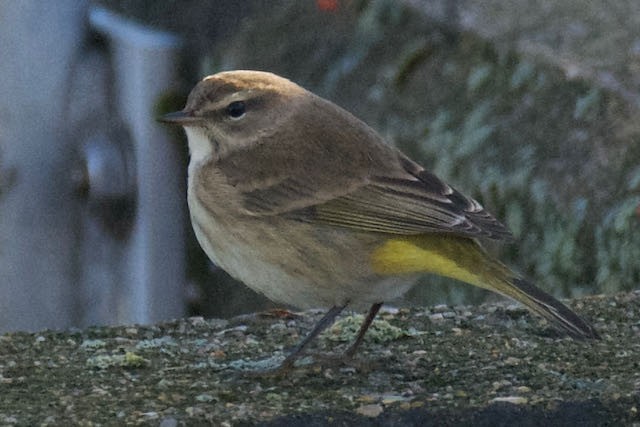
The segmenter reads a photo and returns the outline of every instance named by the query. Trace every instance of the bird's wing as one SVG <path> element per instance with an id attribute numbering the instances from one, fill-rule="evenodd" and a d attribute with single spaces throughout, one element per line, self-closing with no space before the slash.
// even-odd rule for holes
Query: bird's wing
<path id="1" fill-rule="evenodd" d="M 430 232 L 442 232 L 474 237 L 486 237 L 494 239 L 511 239 L 511 233 L 475 200 L 465 196 L 404 156 L 399 156 L 405 173 L 389 175 L 373 174 L 356 179 L 345 180 L 343 185 L 331 185 L 331 191 L 325 191 L 313 181 L 299 175 L 291 175 L 269 185 L 244 192 L 244 205 L 248 213 L 255 215 L 282 215 L 295 220 L 345 227 L 363 231 L 409 235 Z"/>
<path id="2" fill-rule="evenodd" d="M 508 239 L 512 236 L 509 231 L 483 208 L 478 202 L 465 196 L 445 184 L 433 175 L 425 171 L 417 180 L 380 177 L 375 177 L 370 184 L 361 187 L 343 196 L 291 213 L 302 220 L 308 220 L 366 231 L 408 235 L 429 232 L 438 232 L 451 233 L 473 237 L 485 237 L 497 239 Z"/>
<path id="3" fill-rule="evenodd" d="M 250 149 L 237 150 L 219 161 L 216 166 L 236 191 L 241 193 L 245 214 L 257 216 L 279 215 L 298 220 L 351 228 L 364 231 L 407 235 L 431 232 L 442 232 L 474 237 L 482 236 L 497 239 L 508 239 L 511 233 L 474 200 L 463 195 L 383 141 L 373 130 L 355 118 L 347 120 L 350 114 L 343 111 L 336 115 L 336 105 L 312 96 L 314 114 L 311 121 L 305 116 L 291 117 L 304 132 L 296 137 L 276 131 L 269 135 L 261 135 L 260 142 L 252 144 Z"/>

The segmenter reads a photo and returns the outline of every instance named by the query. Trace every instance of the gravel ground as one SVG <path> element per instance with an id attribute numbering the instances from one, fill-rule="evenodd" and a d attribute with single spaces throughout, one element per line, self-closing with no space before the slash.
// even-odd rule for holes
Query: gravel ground
<path id="1" fill-rule="evenodd" d="M 349 363 L 330 363 L 313 355 L 336 354 L 346 347 L 362 315 L 348 313 L 316 342 L 300 365 L 286 376 L 254 376 L 250 371 L 274 365 L 323 314 L 319 310 L 299 313 L 279 310 L 238 317 L 228 320 L 193 318 L 150 326 L 99 327 L 62 332 L 16 333 L 0 335 L 0 425 L 90 425 L 143 424 L 169 426 L 201 424 L 228 425 L 493 425 L 640 424 L 640 290 L 632 293 L 589 297 L 568 302 L 576 311 L 592 321 L 602 336 L 602 341 L 576 341 L 562 336 L 520 307 L 507 302 L 480 306 L 383 309 L 356 359 Z"/>

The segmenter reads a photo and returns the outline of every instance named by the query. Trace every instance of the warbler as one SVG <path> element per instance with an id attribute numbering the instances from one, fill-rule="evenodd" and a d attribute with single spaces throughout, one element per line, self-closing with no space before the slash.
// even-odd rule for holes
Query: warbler
<path id="1" fill-rule="evenodd" d="M 384 141 L 377 132 L 345 110 L 282 77 L 267 72 L 242 70 L 217 73 L 202 79 L 191 92 L 183 110 L 162 116 L 161 121 L 185 127 L 190 153 L 187 196 L 192 224 L 200 245 L 212 261 L 251 288 L 273 300 L 301 308 L 330 307 L 311 333 L 284 360 L 279 368 L 290 369 L 310 341 L 331 324 L 346 306 L 367 304 L 371 308 L 346 356 L 353 356 L 383 302 L 397 298 L 410 289 L 418 275 L 428 273 L 449 277 L 513 298 L 575 338 L 598 338 L 596 330 L 562 303 L 536 287 L 485 252 L 478 239 L 511 239 L 511 233 L 476 201 L 467 197 Z"/>

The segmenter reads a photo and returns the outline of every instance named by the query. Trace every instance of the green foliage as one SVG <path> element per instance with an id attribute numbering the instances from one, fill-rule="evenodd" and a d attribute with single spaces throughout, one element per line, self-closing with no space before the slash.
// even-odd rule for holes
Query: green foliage
<path id="1" fill-rule="evenodd" d="M 640 194 L 629 197 L 617 206 L 611 209 L 602 222 L 596 229 L 596 257 L 599 268 L 596 277 L 598 288 L 604 292 L 610 292 L 617 291 L 621 288 L 628 289 L 628 282 L 637 285 L 640 281 Z"/>
<path id="2" fill-rule="evenodd" d="M 588 114 L 593 111 L 597 109 L 601 101 L 600 93 L 600 89 L 596 88 L 593 88 L 583 95 L 577 98 L 573 117 L 576 119 L 582 119 L 587 118 Z"/>
<path id="3" fill-rule="evenodd" d="M 474 91 L 480 88 L 483 84 L 488 82 L 492 76 L 493 68 L 492 64 L 481 64 L 473 68 L 467 79 L 467 86 L 469 91 Z"/>

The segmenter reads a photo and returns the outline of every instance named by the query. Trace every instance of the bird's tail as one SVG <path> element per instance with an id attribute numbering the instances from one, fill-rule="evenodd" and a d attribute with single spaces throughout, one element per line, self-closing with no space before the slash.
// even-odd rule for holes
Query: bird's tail
<path id="1" fill-rule="evenodd" d="M 459 236 L 438 234 L 423 234 L 425 235 L 396 237 L 390 239 L 373 251 L 372 263 L 376 272 L 380 274 L 431 273 L 456 279 L 509 297 L 521 303 L 547 320 L 556 327 L 565 331 L 574 338 L 599 338 L 598 334 L 592 326 L 555 298 L 520 277 L 503 264 L 489 256 L 475 240 Z"/>
<path id="2" fill-rule="evenodd" d="M 543 317 L 558 328 L 565 331 L 574 338 L 583 339 L 587 338 L 598 339 L 600 338 L 597 332 L 594 328 L 565 305 L 545 292 L 535 286 L 526 280 L 516 277 L 504 278 L 504 285 L 495 285 L 487 288 L 512 298 L 528 307 L 529 309 Z"/>

